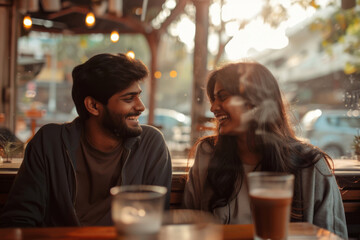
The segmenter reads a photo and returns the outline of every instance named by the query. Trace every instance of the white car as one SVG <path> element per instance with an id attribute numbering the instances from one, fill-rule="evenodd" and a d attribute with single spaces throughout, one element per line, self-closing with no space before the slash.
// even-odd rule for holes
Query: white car
<path id="1" fill-rule="evenodd" d="M 190 142 L 191 124 L 191 118 L 184 114 L 171 109 L 156 108 L 154 112 L 154 125 L 159 128 L 164 135 L 164 137 L 171 152 L 175 151 L 180 152 L 188 150 L 191 146 Z M 148 110 L 146 110 L 139 116 L 139 122 L 142 124 L 147 124 L 148 120 Z"/>
<path id="2" fill-rule="evenodd" d="M 352 144 L 354 137 L 360 129 L 360 117 L 356 116 L 350 115 L 351 111 L 343 110 L 323 110 L 318 109 L 307 112 L 301 120 L 301 127 L 303 131 L 303 137 L 309 139 L 310 143 L 318 147 L 334 158 L 338 158 L 345 155 L 351 156 L 353 153 Z"/>

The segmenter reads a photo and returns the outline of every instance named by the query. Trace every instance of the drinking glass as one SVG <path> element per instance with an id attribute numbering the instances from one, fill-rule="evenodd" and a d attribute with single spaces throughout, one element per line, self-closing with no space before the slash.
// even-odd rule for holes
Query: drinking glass
<path id="1" fill-rule="evenodd" d="M 110 191 L 113 197 L 112 202 L 112 218 L 116 228 L 118 235 L 120 239 L 143 240 L 149 240 L 158 239 L 158 234 L 161 227 L 164 208 L 165 195 L 167 191 L 167 187 L 146 185 L 131 185 L 127 186 L 121 186 L 113 187 Z"/>
<path id="2" fill-rule="evenodd" d="M 288 231 L 288 226 L 290 219 L 291 204 L 293 195 L 294 177 L 292 174 L 272 172 L 250 172 L 247 176 L 252 215 L 254 225 L 255 233 L 254 239 L 257 240 L 270 239 L 275 240 L 280 240 L 287 239 Z"/>

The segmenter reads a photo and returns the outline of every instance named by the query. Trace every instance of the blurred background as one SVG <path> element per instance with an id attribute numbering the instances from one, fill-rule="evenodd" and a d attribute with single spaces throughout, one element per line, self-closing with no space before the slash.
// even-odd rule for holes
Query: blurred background
<path id="1" fill-rule="evenodd" d="M 4 53 L 0 59 L 1 85 L 1 127 L 10 131 L 10 135 L 25 145 L 42 125 L 51 122 L 61 123 L 73 120 L 77 115 L 71 96 L 72 79 L 71 74 L 73 67 L 85 61 L 95 54 L 107 52 L 112 53 L 122 52 L 142 60 L 150 69 L 151 75 L 143 84 L 143 101 L 147 108 L 139 122 L 158 126 L 163 133 L 174 159 L 184 159 L 197 137 L 212 133 L 211 114 L 204 90 L 207 76 L 210 71 L 224 63 L 245 59 L 258 61 L 270 69 L 278 80 L 285 98 L 288 102 L 295 130 L 298 136 L 321 148 L 334 158 L 348 159 L 355 156 L 354 135 L 359 134 L 360 122 L 359 102 L 360 90 L 360 4 L 354 0 L 333 1 L 329 0 L 158 0 L 60 0 L 53 1 L 37 0 L 23 1 L 0 0 L 0 52 Z M 3 142 L 9 141 L 10 137 L 3 138 Z"/>

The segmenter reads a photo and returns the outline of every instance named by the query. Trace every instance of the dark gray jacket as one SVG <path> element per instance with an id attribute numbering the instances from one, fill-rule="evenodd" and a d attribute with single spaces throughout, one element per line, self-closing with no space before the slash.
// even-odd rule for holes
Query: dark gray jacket
<path id="1" fill-rule="evenodd" d="M 76 152 L 79 147 L 82 126 L 79 119 L 75 119 L 73 122 L 61 125 L 55 124 L 49 124 L 42 127 L 28 144 L 25 153 L 24 159 L 11 190 L 7 201 L 0 216 L 0 227 L 63 226 L 76 226 L 80 225 L 74 206 L 77 191 L 76 168 Z M 124 144 L 126 157 L 121 175 L 122 179 L 122 185 L 137 184 L 158 185 L 167 187 L 166 206 L 168 207 L 170 198 L 172 170 L 170 154 L 160 131 L 150 126 L 142 125 L 143 131 L 140 136 L 128 139 Z"/>

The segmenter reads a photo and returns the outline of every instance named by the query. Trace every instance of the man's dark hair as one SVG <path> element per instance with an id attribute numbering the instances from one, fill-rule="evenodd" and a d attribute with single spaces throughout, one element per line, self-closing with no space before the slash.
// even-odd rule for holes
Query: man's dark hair
<path id="1" fill-rule="evenodd" d="M 84 63 L 75 67 L 72 73 L 73 82 L 72 93 L 72 97 L 79 115 L 80 119 L 85 120 L 90 116 L 84 104 L 84 99 L 89 95 L 106 106 L 109 98 L 116 93 L 129 87 L 133 82 L 143 80 L 148 74 L 148 70 L 142 61 L 128 57 L 124 54 L 109 54 L 105 53 L 94 56 Z"/>

